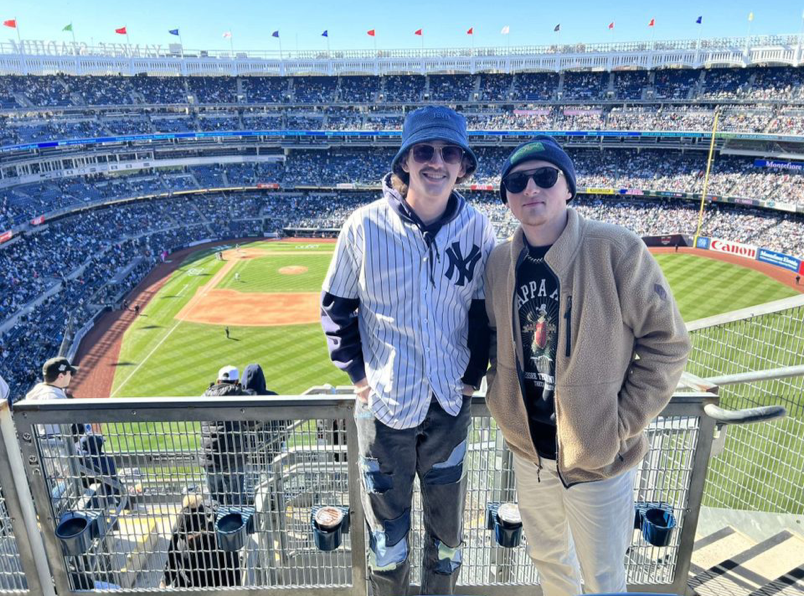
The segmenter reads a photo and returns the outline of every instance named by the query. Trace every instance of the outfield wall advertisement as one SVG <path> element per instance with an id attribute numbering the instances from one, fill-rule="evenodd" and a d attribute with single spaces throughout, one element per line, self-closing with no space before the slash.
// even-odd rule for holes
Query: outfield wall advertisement
<path id="1" fill-rule="evenodd" d="M 757 259 L 757 247 L 753 245 L 749 245 L 730 241 L 713 238 L 710 243 L 709 249 L 714 251 L 727 253 L 746 258 L 753 259 Z"/>
<path id="2" fill-rule="evenodd" d="M 712 250 L 735 255 L 780 267 L 800 274 L 804 274 L 804 260 L 782 253 L 764 248 L 716 238 L 698 237 L 694 248 L 706 250 Z"/>
<path id="3" fill-rule="evenodd" d="M 798 259 L 789 255 L 769 250 L 761 247 L 758 252 L 757 260 L 790 270 L 797 273 L 801 271 L 802 262 Z"/>

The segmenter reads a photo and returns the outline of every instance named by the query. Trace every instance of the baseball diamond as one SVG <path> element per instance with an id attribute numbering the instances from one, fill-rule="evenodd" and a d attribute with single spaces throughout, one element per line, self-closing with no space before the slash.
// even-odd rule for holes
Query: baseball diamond
<path id="1" fill-rule="evenodd" d="M 315 383 L 348 384 L 348 377 L 330 365 L 318 320 L 318 296 L 335 245 L 330 241 L 316 240 L 316 248 L 295 249 L 300 241 L 264 241 L 243 245 L 243 251 L 224 250 L 225 261 L 217 261 L 208 248 L 172 255 L 172 262 L 161 266 L 131 294 L 132 304 L 142 295 L 147 304 L 138 318 L 128 311 L 107 313 L 79 349 L 80 362 L 92 364 L 78 373 L 73 391 L 77 397 L 174 396 L 199 394 L 224 359 L 242 367 L 249 362 L 260 362 L 275 390 L 287 394 L 300 393 Z M 688 321 L 797 294 L 787 283 L 789 277 L 777 267 L 723 253 L 685 249 L 674 255 L 672 248 L 657 248 L 653 250 L 670 282 L 684 318 Z M 307 267 L 307 271 L 290 276 L 285 272 L 288 267 Z M 233 340 L 226 340 L 222 326 L 229 325 Z M 239 271 L 242 279 L 236 282 L 233 275 Z"/>

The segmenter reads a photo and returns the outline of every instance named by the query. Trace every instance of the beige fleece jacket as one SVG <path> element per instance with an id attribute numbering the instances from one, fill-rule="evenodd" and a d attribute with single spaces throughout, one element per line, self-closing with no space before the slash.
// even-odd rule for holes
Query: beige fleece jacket
<path id="1" fill-rule="evenodd" d="M 565 485 L 610 478 L 638 464 L 648 449 L 643 431 L 669 401 L 683 371 L 691 345 L 686 328 L 662 271 L 640 238 L 622 227 L 585 219 L 572 209 L 568 209 L 568 225 L 545 256 L 545 262 L 559 279 L 561 326 L 557 345 L 555 401 L 559 472 Z M 487 311 L 492 332 L 486 401 L 510 449 L 520 456 L 541 463 L 531 440 L 521 381 L 522 349 L 518 310 L 513 308 L 517 263 L 526 247 L 521 226 L 510 240 L 495 247 L 487 263 L 485 287 Z"/>

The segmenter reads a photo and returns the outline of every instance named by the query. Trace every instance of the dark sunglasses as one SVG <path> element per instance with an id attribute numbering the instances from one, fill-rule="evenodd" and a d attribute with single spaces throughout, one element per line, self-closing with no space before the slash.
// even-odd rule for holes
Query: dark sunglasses
<path id="1" fill-rule="evenodd" d="M 443 161 L 448 164 L 457 164 L 463 159 L 464 151 L 461 147 L 454 145 L 448 145 L 438 148 L 432 145 L 426 144 L 417 144 L 412 147 L 411 152 L 414 160 L 418 163 L 422 164 L 430 162 L 433 158 L 437 148 Z"/>
<path id="2" fill-rule="evenodd" d="M 518 193 L 524 191 L 527 186 L 529 179 L 532 179 L 537 186 L 543 189 L 548 189 L 553 187 L 557 182 L 559 175 L 564 175 L 560 170 L 550 167 L 541 167 L 533 170 L 516 172 L 505 177 L 502 182 L 506 190 L 513 193 Z"/>

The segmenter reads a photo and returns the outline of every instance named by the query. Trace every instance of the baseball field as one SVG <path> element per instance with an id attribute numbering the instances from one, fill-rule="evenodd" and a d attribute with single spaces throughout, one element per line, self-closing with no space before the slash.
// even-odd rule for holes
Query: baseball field
<path id="1" fill-rule="evenodd" d="M 281 394 L 299 394 L 313 385 L 349 383 L 347 376 L 331 366 L 319 322 L 318 301 L 322 283 L 335 245 L 321 241 L 281 242 L 257 242 L 223 250 L 223 261 L 216 258 L 216 249 L 205 249 L 188 255 L 126 329 L 114 371 L 111 397 L 172 396 L 200 395 L 225 363 L 241 368 L 253 361 L 262 365 L 270 388 Z M 758 272 L 725 262 L 684 254 L 657 254 L 684 316 L 687 321 L 794 295 L 796 291 Z"/>
<path id="2" fill-rule="evenodd" d="M 75 392 L 78 397 L 103 397 L 198 396 L 214 381 L 219 368 L 227 363 L 242 369 L 247 363 L 260 363 L 265 371 L 268 387 L 280 394 L 300 394 L 312 386 L 350 384 L 347 376 L 331 365 L 320 326 L 318 303 L 322 283 L 334 250 L 334 243 L 320 240 L 298 241 L 257 241 L 239 246 L 224 246 L 183 252 L 174 262 L 160 265 L 136 292 L 132 302 L 143 307 L 110 314 L 113 320 L 97 338 L 87 340 L 88 350 L 80 358 L 81 367 Z M 723 261 L 718 255 L 699 255 L 660 248 L 655 255 L 668 279 L 686 322 L 795 295 L 798 289 L 773 278 L 774 270 L 760 271 Z M 785 444 L 776 425 L 765 425 L 762 430 L 777 444 Z M 795 449 L 778 454 L 780 460 L 792 466 L 800 456 Z M 773 503 L 771 486 L 737 490 L 769 494 L 760 503 Z M 732 507 L 742 508 L 745 494 L 727 494 Z M 160 448 L 161 438 L 149 434 L 148 448 Z M 750 467 L 742 473 L 747 482 L 761 471 Z M 770 344 L 768 349 L 785 350 L 790 347 Z M 731 487 L 744 485 L 731 479 L 726 484 Z M 794 404 L 800 397 L 783 395 Z M 739 345 L 732 357 L 739 358 Z M 195 443 L 190 434 L 185 439 Z"/>

